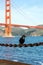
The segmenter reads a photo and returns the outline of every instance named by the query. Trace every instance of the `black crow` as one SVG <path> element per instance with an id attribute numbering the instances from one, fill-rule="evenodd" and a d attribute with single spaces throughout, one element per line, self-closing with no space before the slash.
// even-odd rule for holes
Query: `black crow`
<path id="1" fill-rule="evenodd" d="M 25 42 L 25 37 L 27 36 L 23 35 L 22 36 L 19 40 L 19 43 L 22 44 Z"/>

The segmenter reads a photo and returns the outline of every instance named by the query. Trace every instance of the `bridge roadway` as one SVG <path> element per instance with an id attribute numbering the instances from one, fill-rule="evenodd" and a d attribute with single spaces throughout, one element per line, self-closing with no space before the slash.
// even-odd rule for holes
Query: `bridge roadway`
<path id="1" fill-rule="evenodd" d="M 24 25 L 14 24 L 10 24 L 0 23 L 0 26 L 10 26 L 8 25 L 15 27 L 21 27 L 32 28 L 43 29 L 43 26 L 32 26 Z"/>

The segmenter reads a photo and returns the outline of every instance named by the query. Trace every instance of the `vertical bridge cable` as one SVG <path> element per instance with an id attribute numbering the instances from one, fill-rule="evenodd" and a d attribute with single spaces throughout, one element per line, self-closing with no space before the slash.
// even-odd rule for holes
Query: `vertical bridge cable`
<path id="1" fill-rule="evenodd" d="M 12 6 L 16 11 L 18 13 L 24 17 L 24 20 L 25 18 L 28 22 L 28 15 L 27 17 L 25 12 L 24 14 L 24 11 L 18 7 L 15 2 L 12 2 L 15 4 L 12 4 Z M 17 6 L 18 8 L 17 10 Z M 15 6 L 14 7 L 14 5 L 15 5 Z"/>

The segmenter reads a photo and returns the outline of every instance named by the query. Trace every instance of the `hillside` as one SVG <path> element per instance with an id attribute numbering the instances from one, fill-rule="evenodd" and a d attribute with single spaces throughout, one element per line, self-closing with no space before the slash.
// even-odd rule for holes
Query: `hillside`
<path id="1" fill-rule="evenodd" d="M 25 29 L 16 27 L 12 27 L 12 34 L 13 36 L 20 35 L 20 36 L 24 34 L 28 36 L 30 35 L 31 36 L 43 36 L 43 29 L 39 29 L 31 28 Z M 5 31 L 5 28 L 4 27 L 0 27 L 0 36 L 4 36 L 3 35 Z"/>

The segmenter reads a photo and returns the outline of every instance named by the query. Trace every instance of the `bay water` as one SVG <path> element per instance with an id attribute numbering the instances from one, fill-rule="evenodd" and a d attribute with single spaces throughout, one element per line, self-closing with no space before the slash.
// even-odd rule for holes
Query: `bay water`
<path id="1" fill-rule="evenodd" d="M 25 63 L 29 64 L 29 63 L 33 65 L 43 65 L 43 46 L 39 46 L 35 47 L 37 46 L 31 47 L 14 47 L 16 48 L 12 47 L 6 47 L 2 46 L 4 47 L 0 46 L 0 59 L 4 59 L 13 61 Z M 0 37 L 0 43 L 3 44 L 3 43 L 6 44 L 19 44 L 19 41 L 20 37 L 18 36 L 14 36 L 16 37 Z M 26 37 L 25 40 L 25 44 L 26 44 L 33 43 L 31 44 L 38 42 L 36 43 L 43 42 L 43 36 L 28 36 L 30 37 Z"/>

